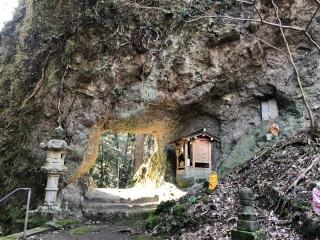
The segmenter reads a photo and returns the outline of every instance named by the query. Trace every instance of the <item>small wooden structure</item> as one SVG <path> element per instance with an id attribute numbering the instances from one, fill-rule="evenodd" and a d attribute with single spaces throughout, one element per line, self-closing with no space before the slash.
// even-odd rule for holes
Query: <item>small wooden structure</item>
<path id="1" fill-rule="evenodd" d="M 261 117 L 263 121 L 266 120 L 270 120 L 275 119 L 279 117 L 279 113 L 278 104 L 275 98 L 267 100 L 262 100 L 261 103 Z"/>
<path id="2" fill-rule="evenodd" d="M 212 142 L 216 142 L 219 141 L 218 138 L 207 132 L 206 127 L 196 132 L 192 133 L 187 136 L 178 139 L 172 142 L 175 146 L 176 154 L 176 175 L 177 179 L 182 178 L 194 177 L 196 179 L 208 179 L 211 173 L 212 169 L 212 155 L 211 150 L 212 146 Z"/>

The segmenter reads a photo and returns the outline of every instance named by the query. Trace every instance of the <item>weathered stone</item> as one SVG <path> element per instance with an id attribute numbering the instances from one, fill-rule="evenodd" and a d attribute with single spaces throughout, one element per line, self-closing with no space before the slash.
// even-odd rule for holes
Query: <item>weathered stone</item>
<path id="1" fill-rule="evenodd" d="M 240 210 L 238 216 L 237 228 L 232 230 L 232 240 L 265 239 L 266 237 L 265 233 L 261 231 L 259 231 L 261 227 L 259 222 L 257 220 L 257 215 L 253 206 L 253 202 L 254 196 L 253 192 L 250 188 L 244 187 L 239 191 L 240 203 L 241 205 Z"/>
<path id="2" fill-rule="evenodd" d="M 178 178 L 177 179 L 177 185 L 182 188 L 186 188 L 191 187 L 195 184 L 195 179 L 192 177 L 180 177 Z"/>
<path id="3" fill-rule="evenodd" d="M 232 240 L 265 240 L 267 239 L 266 234 L 262 231 L 251 232 L 243 231 L 237 229 L 233 229 L 231 232 L 231 236 Z"/>
<path id="4" fill-rule="evenodd" d="M 260 142 L 257 142 L 257 146 L 262 149 L 262 148 L 266 146 L 266 143 L 262 141 L 258 141 Z"/>
<path id="5" fill-rule="evenodd" d="M 63 140 L 65 136 L 65 130 L 59 125 L 58 127 L 54 129 L 52 136 L 53 139 L 58 139 Z"/>
<path id="6" fill-rule="evenodd" d="M 60 150 L 64 150 L 68 148 L 68 145 L 66 141 L 57 139 L 54 139 L 50 140 L 47 144 L 46 148 L 49 149 L 58 151 Z"/>
<path id="7" fill-rule="evenodd" d="M 239 213 L 238 215 L 240 220 L 241 219 L 247 221 L 256 221 L 257 219 L 256 215 L 255 214 L 255 213 L 246 214 L 244 213 Z"/>
<path id="8" fill-rule="evenodd" d="M 245 187 L 241 189 L 239 193 L 240 203 L 243 206 L 252 206 L 253 197 L 253 191 L 249 188 Z"/>
<path id="9" fill-rule="evenodd" d="M 260 229 L 260 225 L 258 221 L 255 220 L 257 219 L 252 219 L 254 220 L 247 220 L 249 221 L 242 220 L 238 220 L 237 225 L 237 229 L 250 232 L 254 232 L 259 230 Z M 253 218 L 251 217 L 253 216 L 249 217 L 249 218 Z"/>
<path id="10" fill-rule="evenodd" d="M 235 26 L 229 25 L 226 26 L 221 28 L 219 28 L 210 33 L 207 33 L 206 36 L 206 45 L 209 47 L 215 47 L 223 44 L 232 42 L 238 40 L 240 40 L 240 36 L 239 31 L 235 29 Z"/>
<path id="11" fill-rule="evenodd" d="M 269 141 L 268 142 L 272 141 L 272 139 L 273 137 L 271 133 L 268 133 L 264 135 L 264 136 L 265 141 Z"/>

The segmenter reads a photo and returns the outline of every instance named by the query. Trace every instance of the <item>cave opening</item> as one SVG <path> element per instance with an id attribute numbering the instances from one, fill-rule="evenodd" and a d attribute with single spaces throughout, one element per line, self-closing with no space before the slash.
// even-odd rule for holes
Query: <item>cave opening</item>
<path id="1" fill-rule="evenodd" d="M 134 208 L 147 209 L 156 205 L 163 201 L 178 199 L 187 193 L 178 189 L 173 184 L 161 181 L 159 185 L 154 183 L 152 178 L 157 179 L 162 179 L 165 173 L 158 170 L 165 169 L 163 160 L 160 156 L 163 150 L 159 145 L 159 140 L 158 135 L 151 135 L 149 131 L 125 132 L 110 131 L 108 130 L 99 135 L 99 141 L 96 146 L 98 151 L 95 163 L 89 171 L 93 185 L 85 191 L 84 196 L 83 208 L 88 216 L 95 215 L 95 211 L 103 211 L 108 212 L 109 207 L 112 206 L 112 211 L 124 211 L 128 204 Z"/>
<path id="2" fill-rule="evenodd" d="M 185 191 L 181 190 L 171 181 L 167 181 L 166 176 L 174 176 L 168 169 L 167 146 L 170 142 L 170 131 L 173 127 L 168 119 L 163 119 L 160 121 L 151 121 L 148 114 L 129 121 L 110 121 L 106 123 L 98 123 L 89 130 L 88 135 L 87 147 L 84 154 L 84 157 L 80 165 L 69 179 L 71 183 L 61 194 L 63 201 L 72 201 L 68 193 L 75 188 L 80 188 L 84 190 L 79 197 L 83 211 L 88 217 L 102 211 L 108 212 L 112 204 L 112 211 L 125 211 L 127 205 L 143 208 L 153 206 L 158 204 L 162 201 L 166 201 L 179 198 L 185 195 Z M 139 161 L 135 161 L 135 154 L 143 157 L 136 157 Z"/>
<path id="3" fill-rule="evenodd" d="M 135 180 L 135 175 L 140 171 L 141 174 L 147 170 L 148 160 L 150 159 L 156 148 L 156 140 L 154 136 L 145 134 L 138 134 L 130 132 L 125 133 L 117 132 L 105 131 L 100 138 L 97 158 L 95 165 L 91 168 L 90 173 L 94 183 L 94 186 L 98 188 L 118 188 L 124 189 L 133 187 Z"/>

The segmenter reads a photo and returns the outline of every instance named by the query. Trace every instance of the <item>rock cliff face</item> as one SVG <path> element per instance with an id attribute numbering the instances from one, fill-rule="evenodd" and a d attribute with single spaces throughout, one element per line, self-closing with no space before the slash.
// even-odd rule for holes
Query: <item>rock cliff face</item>
<path id="1" fill-rule="evenodd" d="M 39 144 L 48 140 L 52 131 L 60 122 L 67 131 L 67 140 L 73 148 L 66 161 L 69 171 L 63 183 L 70 183 L 87 174 L 95 161 L 100 136 L 104 130 L 152 134 L 158 139 L 159 153 L 145 177 L 157 181 L 163 181 L 168 164 L 164 151 L 166 145 L 174 138 L 205 127 L 222 140 L 216 147 L 216 166 L 223 170 L 227 170 L 251 156 L 262 146 L 260 137 L 267 132 L 270 122 L 262 122 L 260 100 L 276 98 L 281 116 L 277 120 L 284 135 L 288 135 L 308 125 L 308 115 L 303 104 L 293 69 L 290 63 L 278 28 L 262 24 L 218 18 L 196 18 L 191 16 L 216 15 L 260 19 L 252 5 L 235 1 L 141 1 L 134 2 L 120 0 L 112 1 L 95 0 L 77 1 L 62 1 L 26 0 L 19 8 L 14 18 L 1 33 L 0 104 L 0 129 L 0 170 L 1 190 L 5 191 L 21 183 L 21 178 L 27 179 L 24 183 L 42 188 L 46 181 L 36 180 L 32 175 L 37 174 L 45 159 L 44 152 L 39 148 Z M 319 95 L 319 52 L 301 32 L 287 29 L 286 34 L 301 76 L 306 93 L 315 110 L 320 106 Z M 299 1 L 278 1 L 282 20 L 287 25 L 306 27 L 318 5 L 313 0 Z M 263 18 L 271 22 L 277 22 L 271 3 L 263 0 L 257 7 Z M 320 18 L 317 14 L 307 29 L 316 41 L 320 42 Z"/>

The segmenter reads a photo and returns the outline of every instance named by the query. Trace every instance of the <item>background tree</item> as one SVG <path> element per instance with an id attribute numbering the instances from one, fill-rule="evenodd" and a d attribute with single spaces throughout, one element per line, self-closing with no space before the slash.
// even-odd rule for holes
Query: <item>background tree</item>
<path id="1" fill-rule="evenodd" d="M 132 133 L 113 133 L 105 132 L 101 137 L 99 149 L 99 154 L 95 165 L 90 172 L 97 187 L 102 188 L 108 187 L 115 188 L 126 188 L 130 186 L 134 174 L 145 160 L 151 157 L 154 147 L 155 142 L 153 136 L 145 135 L 136 135 Z"/>
<path id="2" fill-rule="evenodd" d="M 144 153 L 144 149 L 145 135 L 139 134 L 137 136 L 136 134 L 135 145 L 134 153 L 133 168 L 133 174 L 135 174 L 138 170 L 142 164 L 143 163 Z"/>

